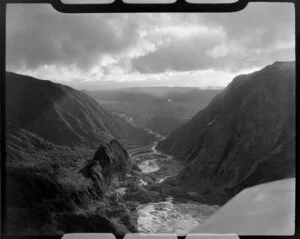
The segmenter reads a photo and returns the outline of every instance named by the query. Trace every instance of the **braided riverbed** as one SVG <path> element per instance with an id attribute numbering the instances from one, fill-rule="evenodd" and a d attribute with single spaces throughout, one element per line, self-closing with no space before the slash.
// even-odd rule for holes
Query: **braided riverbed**
<path id="1" fill-rule="evenodd" d="M 139 232 L 146 233 L 175 233 L 182 236 L 185 235 L 217 210 L 220 206 L 202 204 L 195 201 L 185 200 L 176 201 L 172 195 L 170 195 L 158 202 L 142 203 L 136 209 L 137 215 L 137 227 Z M 183 166 L 182 164 L 175 160 L 170 156 L 156 150 L 156 146 L 164 137 L 148 129 L 147 130 L 149 133 L 154 135 L 157 139 L 152 146 L 140 148 L 134 148 L 129 151 L 132 158 L 137 164 L 141 171 L 141 175 L 139 181 L 139 186 L 142 188 L 148 184 L 147 181 L 141 178 L 150 177 L 154 178 L 155 184 L 161 184 L 164 180 L 177 174 Z M 121 195 L 123 195 L 127 192 L 127 187 L 121 187 L 115 190 Z"/>

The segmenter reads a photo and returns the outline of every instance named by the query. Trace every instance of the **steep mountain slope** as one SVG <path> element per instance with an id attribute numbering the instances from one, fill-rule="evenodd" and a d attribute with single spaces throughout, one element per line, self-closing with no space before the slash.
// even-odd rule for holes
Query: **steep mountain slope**
<path id="1" fill-rule="evenodd" d="M 176 130 L 165 140 L 158 145 L 158 149 L 175 155 L 179 159 L 186 161 L 187 166 L 180 176 L 176 179 L 178 184 L 184 184 L 187 188 L 195 190 L 200 194 L 205 195 L 213 201 L 217 196 L 224 196 L 225 201 L 242 189 L 256 184 L 293 176 L 295 172 L 295 62 L 275 62 L 274 64 L 266 67 L 259 71 L 246 75 L 237 76 L 229 85 L 210 102 L 208 106 L 199 112 L 189 121 Z"/>
<path id="2" fill-rule="evenodd" d="M 89 96 L 66 86 L 25 76 L 12 73 L 6 73 L 6 115 L 7 137 L 6 144 L 8 217 L 7 218 L 8 232 L 14 234 L 41 234 L 45 235 L 72 232 L 111 232 L 122 235 L 126 232 L 135 231 L 135 227 L 129 222 L 118 221 L 118 217 L 129 217 L 128 212 L 124 206 L 109 199 L 110 194 L 115 201 L 114 185 L 119 183 L 134 165 L 126 150 L 120 142 L 127 144 L 139 142 L 147 144 L 153 140 L 154 136 L 150 135 L 145 131 L 132 126 L 122 119 L 102 108 L 99 103 Z M 119 210 L 119 215 L 115 215 L 115 221 L 110 220 L 107 215 L 112 210 Z"/>
<path id="3" fill-rule="evenodd" d="M 121 114 L 125 114 L 124 117 L 131 118 L 135 124 L 141 127 L 148 128 L 165 136 L 192 117 L 195 113 L 207 105 L 209 102 L 220 90 L 207 90 L 188 87 L 142 87 L 140 88 L 128 88 L 115 90 L 95 91 L 85 91 L 90 95 L 101 103 L 109 111 Z"/>
<path id="4" fill-rule="evenodd" d="M 7 122 L 10 135 L 15 135 L 21 130 L 25 130 L 49 142 L 60 145 L 98 145 L 101 143 L 107 142 L 113 138 L 125 139 L 131 141 L 137 140 L 144 141 L 151 140 L 151 136 L 144 131 L 134 127 L 115 115 L 108 112 L 101 107 L 99 103 L 89 96 L 83 93 L 66 86 L 47 81 L 38 80 L 31 77 L 10 73 L 6 73 L 7 84 L 6 88 L 7 106 Z"/>

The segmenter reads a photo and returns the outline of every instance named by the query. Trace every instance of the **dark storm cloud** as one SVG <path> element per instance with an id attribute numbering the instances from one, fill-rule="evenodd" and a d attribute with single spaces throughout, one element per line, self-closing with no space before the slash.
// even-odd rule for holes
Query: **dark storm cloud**
<path id="1" fill-rule="evenodd" d="M 136 30 L 138 24 L 130 19 L 126 20 L 126 15 L 119 15 L 118 18 L 109 14 L 101 15 L 71 15 L 58 13 L 46 5 L 33 7 L 29 8 L 29 6 L 20 5 L 17 7 L 13 6 L 8 8 L 8 24 L 7 33 L 8 37 L 7 44 L 7 59 L 8 65 L 12 65 L 16 67 L 24 65 L 28 68 L 33 69 L 45 64 L 70 65 L 74 64 L 81 68 L 88 68 L 94 65 L 100 55 L 107 53 L 118 53 L 135 42 L 137 37 Z"/>

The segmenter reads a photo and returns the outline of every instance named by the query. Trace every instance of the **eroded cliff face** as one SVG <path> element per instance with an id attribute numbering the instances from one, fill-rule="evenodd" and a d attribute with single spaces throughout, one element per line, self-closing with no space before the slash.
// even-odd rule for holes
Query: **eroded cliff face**
<path id="1" fill-rule="evenodd" d="M 184 185 L 191 190 L 195 190 L 208 197 L 213 201 L 218 196 L 224 199 L 220 201 L 225 201 L 244 188 L 264 182 L 295 176 L 295 62 L 277 62 L 272 65 L 266 67 L 261 70 L 248 75 L 242 75 L 237 77 L 219 94 L 213 99 L 207 107 L 196 114 L 191 120 L 175 131 L 165 140 L 158 145 L 158 149 L 175 155 L 178 159 L 186 161 L 187 165 L 185 169 L 177 179 L 177 184 Z"/>
<path id="2" fill-rule="evenodd" d="M 113 140 L 106 144 L 101 144 L 97 150 L 92 160 L 88 162 L 86 166 L 79 171 L 86 177 L 92 180 L 96 186 L 96 188 L 101 187 L 105 184 L 109 184 L 113 179 L 120 180 L 124 179 L 125 174 L 131 170 L 133 163 L 129 157 L 128 153 L 123 147 L 117 140 Z"/>

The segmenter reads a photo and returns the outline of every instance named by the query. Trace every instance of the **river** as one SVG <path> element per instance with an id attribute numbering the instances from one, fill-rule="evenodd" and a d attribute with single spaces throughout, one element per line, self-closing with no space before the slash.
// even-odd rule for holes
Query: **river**
<path id="1" fill-rule="evenodd" d="M 195 227 L 219 208 L 219 206 L 202 204 L 194 201 L 177 202 L 170 194 L 170 196 L 159 202 L 140 204 L 137 209 L 138 218 L 137 219 L 138 231 L 142 233 L 175 233 L 180 236 L 184 236 Z M 156 149 L 157 144 L 162 140 L 164 140 L 165 137 L 149 129 L 144 129 L 150 134 L 154 135 L 156 139 L 152 146 L 144 147 L 137 147 L 129 150 L 130 155 L 137 164 L 143 175 L 155 175 L 155 183 L 162 183 L 167 178 L 178 174 L 183 165 L 172 158 L 172 156 L 164 154 Z M 126 187 L 115 189 L 122 196 L 126 191 Z M 139 186 L 142 187 L 148 183 L 141 179 L 140 180 Z M 133 124 L 132 118 L 127 116 L 127 121 Z"/>

